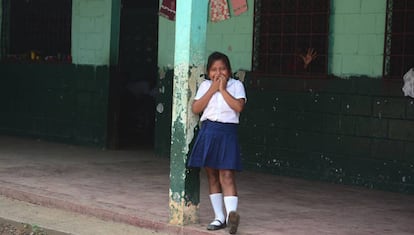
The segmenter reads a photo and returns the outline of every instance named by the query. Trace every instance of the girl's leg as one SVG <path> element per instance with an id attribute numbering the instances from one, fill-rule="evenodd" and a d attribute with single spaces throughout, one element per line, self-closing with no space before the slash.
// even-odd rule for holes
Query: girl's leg
<path id="1" fill-rule="evenodd" d="M 218 193 L 222 193 L 222 189 L 220 185 L 219 171 L 218 170 L 207 167 L 205 168 L 208 180 L 209 186 L 209 190 L 210 194 Z"/>
<path id="2" fill-rule="evenodd" d="M 223 195 L 221 189 L 219 178 L 219 171 L 215 169 L 210 168 L 206 168 L 207 178 L 208 176 L 209 189 L 210 195 L 209 195 L 212 206 L 215 214 L 215 218 L 213 222 L 210 223 L 207 227 L 208 230 L 215 230 L 220 229 L 225 227 L 225 218 L 223 210 Z"/>
<path id="3" fill-rule="evenodd" d="M 227 212 L 227 216 L 226 220 L 229 227 L 229 234 L 233 234 L 237 232 L 238 225 L 239 223 L 240 217 L 237 212 L 238 200 L 237 190 L 235 178 L 235 170 L 220 170 L 220 182 L 223 190 L 224 196 L 224 204 Z"/>
<path id="4" fill-rule="evenodd" d="M 235 177 L 235 171 L 233 170 L 219 170 L 219 179 L 223 192 L 224 196 L 237 196 L 237 191 Z"/>

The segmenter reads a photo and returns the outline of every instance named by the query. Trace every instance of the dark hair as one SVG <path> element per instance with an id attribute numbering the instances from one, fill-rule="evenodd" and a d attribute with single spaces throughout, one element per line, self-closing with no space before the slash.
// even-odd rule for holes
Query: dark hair
<path id="1" fill-rule="evenodd" d="M 215 61 L 219 60 L 223 61 L 223 62 L 229 71 L 230 76 L 232 73 L 231 65 L 228 56 L 224 54 L 216 51 L 217 52 L 213 52 L 208 58 L 207 67 L 207 72 L 209 71 L 212 65 Z"/>

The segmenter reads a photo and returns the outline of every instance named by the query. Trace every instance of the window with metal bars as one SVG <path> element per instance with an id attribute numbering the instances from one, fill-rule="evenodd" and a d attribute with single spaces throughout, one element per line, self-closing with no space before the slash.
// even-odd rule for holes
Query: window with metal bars
<path id="1" fill-rule="evenodd" d="M 387 0 L 387 18 L 384 53 L 384 67 L 383 73 L 385 78 L 396 79 L 401 79 L 406 72 L 411 68 L 414 68 L 414 0 Z"/>
<path id="2" fill-rule="evenodd" d="M 3 0 L 2 11 L 2 30 L 1 34 L 2 40 L 1 49 L 2 61 L 8 61 L 55 62 L 71 62 L 71 28 L 72 6 L 72 0 Z"/>
<path id="3" fill-rule="evenodd" d="M 253 71 L 260 74 L 305 77 L 327 77 L 327 65 L 329 21 L 330 0 L 255 0 L 253 64 Z M 318 56 L 306 67 L 300 55 L 306 55 L 308 50 L 313 48 Z"/>

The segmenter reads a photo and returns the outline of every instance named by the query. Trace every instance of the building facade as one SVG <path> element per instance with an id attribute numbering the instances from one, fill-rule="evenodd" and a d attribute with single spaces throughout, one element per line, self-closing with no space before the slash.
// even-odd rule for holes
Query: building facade
<path id="1" fill-rule="evenodd" d="M 220 51 L 229 55 L 233 69 L 244 82 L 249 102 L 241 116 L 240 134 L 244 166 L 250 170 L 407 193 L 414 193 L 414 100 L 402 94 L 403 75 L 414 64 L 412 43 L 414 31 L 411 25 L 414 7 L 410 0 L 380 0 L 273 1 L 247 0 L 247 12 L 236 16 L 230 4 L 230 19 L 207 23 L 205 52 Z M 117 0 L 76 0 L 68 1 L 70 19 L 52 15 L 47 18 L 34 18 L 41 22 L 57 19 L 55 24 L 40 27 L 34 23 L 25 31 L 16 31 L 16 25 L 27 23 L 16 20 L 10 12 L 22 12 L 29 15 L 24 4 L 37 1 L 1 0 L 1 14 L 0 113 L 0 132 L 4 134 L 20 135 L 101 147 L 122 148 L 125 139 L 141 140 L 139 134 L 152 135 L 154 151 L 160 156 L 170 157 L 172 100 L 173 94 L 175 39 L 176 29 L 175 21 L 156 15 L 160 4 L 146 5 Z M 315 49 L 318 55 L 307 70 L 302 71 L 299 56 L 306 53 L 309 48 Z M 136 95 L 142 81 L 151 87 L 144 92 L 146 99 Z M 141 103 L 149 104 L 139 115 L 129 111 Z M 52 28 L 61 26 L 64 30 L 51 36 Z M 16 38 L 30 38 L 30 48 L 25 41 L 16 41 Z M 58 8 L 65 13 L 61 6 L 51 6 L 50 10 Z M 124 128 L 119 120 L 129 124 Z M 68 42 L 61 46 L 56 41 Z M 132 90 L 131 96 L 123 96 Z"/>

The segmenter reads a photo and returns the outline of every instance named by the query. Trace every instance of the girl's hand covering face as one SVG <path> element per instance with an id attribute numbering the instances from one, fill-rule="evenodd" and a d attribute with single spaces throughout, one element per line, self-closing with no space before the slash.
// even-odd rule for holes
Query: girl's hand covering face
<path id="1" fill-rule="evenodd" d="M 224 76 L 219 76 L 220 85 L 219 90 L 225 90 L 227 86 L 227 84 L 228 78 Z"/>

